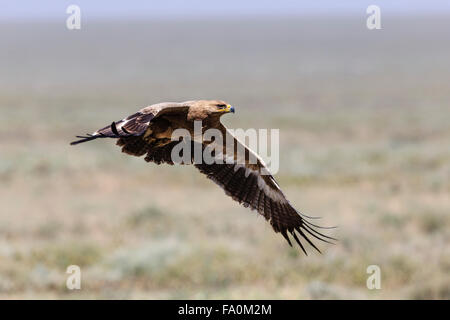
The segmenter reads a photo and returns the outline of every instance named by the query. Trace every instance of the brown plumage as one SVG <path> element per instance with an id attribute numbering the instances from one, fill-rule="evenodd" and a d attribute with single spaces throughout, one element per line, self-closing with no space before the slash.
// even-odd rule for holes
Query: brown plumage
<path id="1" fill-rule="evenodd" d="M 197 163 L 192 156 L 187 164 L 193 164 L 202 173 L 221 187 L 227 195 L 245 206 L 257 211 L 269 221 L 275 232 L 280 232 L 292 247 L 290 235 L 294 238 L 306 255 L 306 251 L 300 239 L 303 239 L 320 252 L 316 245 L 309 239 L 309 235 L 326 243 L 336 239 L 319 232 L 316 228 L 323 228 L 309 222 L 308 217 L 295 210 L 285 196 L 271 174 L 269 174 L 263 161 L 251 150 L 240 143 L 220 122 L 220 117 L 224 114 L 235 111 L 227 102 L 216 100 L 211 101 L 201 100 L 178 103 L 169 102 L 152 105 L 142 109 L 122 120 L 114 122 L 110 125 L 86 136 L 78 136 L 79 140 L 72 142 L 72 145 L 100 138 L 115 138 L 124 153 L 136 156 L 144 156 L 147 162 L 174 164 L 171 156 L 173 147 L 177 145 L 180 141 L 171 141 L 172 133 L 177 129 L 186 129 L 191 138 L 191 149 L 195 148 L 194 125 L 194 120 L 201 120 L 203 132 L 211 128 L 219 130 L 224 138 L 221 145 L 215 145 L 216 141 L 208 142 L 203 141 L 200 146 L 203 150 L 208 147 L 218 147 L 222 152 L 218 157 L 224 159 L 223 163 L 208 164 L 204 162 Z M 239 158 L 237 147 L 245 147 L 244 159 Z M 227 139 L 234 139 L 234 149 L 229 148 L 226 144 Z M 248 161 L 252 157 L 257 161 Z"/>

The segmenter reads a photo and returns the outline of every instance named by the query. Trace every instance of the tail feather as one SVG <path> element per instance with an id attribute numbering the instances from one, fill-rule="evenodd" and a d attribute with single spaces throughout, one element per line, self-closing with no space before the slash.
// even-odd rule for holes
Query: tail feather
<path id="1" fill-rule="evenodd" d="M 85 142 L 90 141 L 95 139 L 105 137 L 100 135 L 94 135 L 88 134 L 85 136 L 75 136 L 78 138 L 82 138 L 79 140 L 73 141 L 69 144 L 71 145 L 74 145 Z"/>
<path id="2" fill-rule="evenodd" d="M 70 143 L 70 145 L 74 145 L 85 142 L 93 140 L 99 138 L 115 138 L 128 137 L 136 134 L 130 132 L 122 126 L 120 128 L 120 132 L 118 129 L 117 124 L 125 122 L 123 121 L 125 120 L 121 120 L 116 123 L 117 122 L 112 122 L 111 125 L 110 125 L 98 130 L 92 134 L 86 134 L 86 136 L 76 136 L 77 138 L 81 138 L 81 140 L 74 141 Z"/>

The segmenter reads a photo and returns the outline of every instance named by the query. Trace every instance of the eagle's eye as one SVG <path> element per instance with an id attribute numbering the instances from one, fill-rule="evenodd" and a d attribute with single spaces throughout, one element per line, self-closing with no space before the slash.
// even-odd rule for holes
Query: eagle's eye
<path id="1" fill-rule="evenodd" d="M 227 106 L 224 104 L 218 104 L 216 105 L 218 109 L 225 109 Z"/>

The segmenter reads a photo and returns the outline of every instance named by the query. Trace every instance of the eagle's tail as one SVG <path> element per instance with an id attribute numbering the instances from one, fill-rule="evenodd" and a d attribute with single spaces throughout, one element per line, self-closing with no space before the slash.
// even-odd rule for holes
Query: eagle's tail
<path id="1" fill-rule="evenodd" d="M 99 138 L 116 138 L 127 137 L 131 135 L 124 127 L 120 128 L 120 133 L 117 127 L 116 122 L 112 122 L 112 124 L 101 129 L 97 131 L 92 134 L 87 134 L 84 136 L 75 136 L 81 140 L 77 140 L 70 143 L 71 145 L 75 145 L 81 143 L 93 140 Z M 122 120 L 118 122 L 117 123 L 120 123 L 124 121 Z"/>
<path id="2" fill-rule="evenodd" d="M 72 141 L 70 144 L 70 145 L 74 145 L 85 142 L 93 140 L 98 138 L 102 138 L 105 136 L 99 135 L 94 135 L 88 134 L 85 136 L 75 136 L 81 140 Z"/>

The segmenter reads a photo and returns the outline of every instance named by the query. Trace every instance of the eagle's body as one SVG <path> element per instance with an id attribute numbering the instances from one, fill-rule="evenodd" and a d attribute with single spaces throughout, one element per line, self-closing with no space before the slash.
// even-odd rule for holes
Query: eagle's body
<path id="1" fill-rule="evenodd" d="M 194 121 L 202 120 L 202 132 L 211 129 L 218 129 L 223 137 L 223 145 L 214 146 L 215 141 L 201 141 L 202 149 L 208 146 L 217 147 L 222 151 L 216 157 L 223 157 L 224 162 L 208 164 L 204 162 L 196 163 L 193 158 L 189 162 L 217 184 L 232 198 L 247 207 L 256 210 L 268 220 L 276 232 L 280 232 L 292 246 L 288 234 L 292 235 L 305 253 L 305 249 L 297 236 L 296 232 L 318 251 L 316 246 L 308 239 L 307 234 L 326 242 L 331 238 L 317 231 L 318 227 L 306 220 L 306 216 L 300 214 L 291 206 L 273 177 L 269 174 L 263 161 L 252 151 L 240 143 L 220 122 L 220 118 L 224 113 L 234 112 L 234 108 L 222 101 L 214 101 L 199 100 L 179 103 L 168 102 L 151 105 L 124 119 L 116 122 L 93 133 L 71 143 L 75 144 L 100 138 L 114 138 L 118 139 L 117 143 L 125 153 L 136 156 L 144 156 L 147 162 L 174 164 L 171 156 L 172 150 L 180 141 L 172 141 L 172 133 L 178 129 L 186 129 L 195 145 L 195 138 Z M 226 144 L 227 139 L 234 139 L 234 144 L 233 148 Z M 238 146 L 243 147 L 244 156 L 237 151 Z M 249 161 L 252 155 L 256 161 Z"/>

